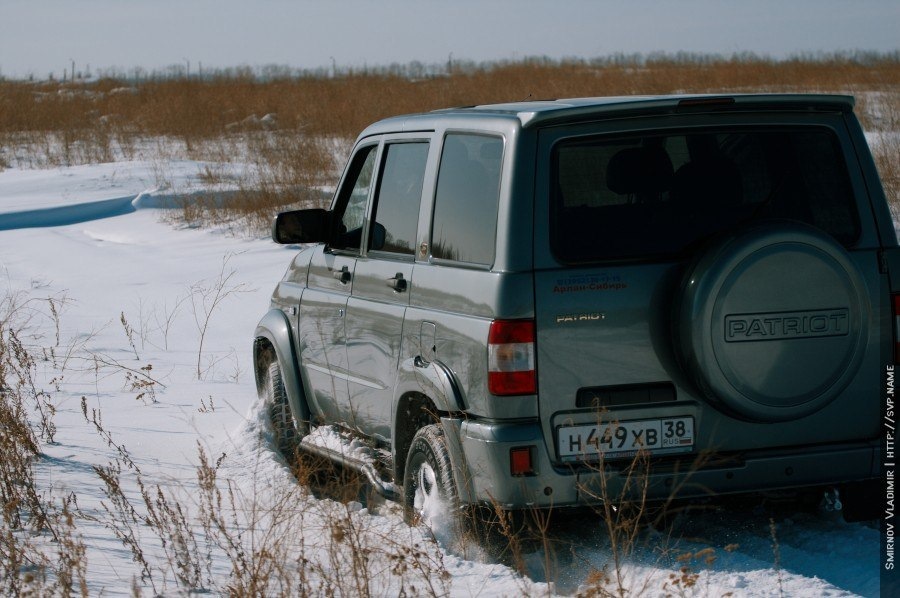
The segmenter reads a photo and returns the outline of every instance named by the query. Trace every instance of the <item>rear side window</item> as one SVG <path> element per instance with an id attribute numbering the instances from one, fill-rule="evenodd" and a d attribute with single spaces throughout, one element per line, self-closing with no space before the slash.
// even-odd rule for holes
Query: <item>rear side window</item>
<path id="1" fill-rule="evenodd" d="M 564 141 L 554 147 L 551 162 L 551 241 L 555 255 L 563 262 L 581 262 L 675 254 L 686 251 L 714 235 L 759 219 L 782 218 L 798 220 L 820 228 L 848 246 L 859 236 L 859 219 L 843 156 L 834 134 L 826 128 L 763 130 L 748 130 L 685 132 L 611 138 L 607 137 Z"/>
<path id="2" fill-rule="evenodd" d="M 394 253 L 411 255 L 414 253 L 420 204 L 429 144 L 424 142 L 390 144 L 385 147 L 381 177 L 376 196 L 374 212 L 374 223 L 369 236 L 369 249 Z"/>
<path id="3" fill-rule="evenodd" d="M 432 258 L 488 266 L 493 263 L 498 208 L 503 140 L 497 137 L 469 134 L 448 134 L 445 139 L 438 176 L 432 225 Z"/>

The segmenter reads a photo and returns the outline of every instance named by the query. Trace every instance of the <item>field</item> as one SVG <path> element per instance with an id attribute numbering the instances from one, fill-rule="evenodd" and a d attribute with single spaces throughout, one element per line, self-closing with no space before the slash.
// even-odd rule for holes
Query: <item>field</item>
<path id="1" fill-rule="evenodd" d="M 865 129 L 877 138 L 873 148 L 892 202 L 900 201 L 898 162 L 900 143 L 894 133 L 900 129 L 900 55 L 862 54 L 779 61 L 762 60 L 751 55 L 730 57 L 694 56 L 620 57 L 591 61 L 534 60 L 516 63 L 454 64 L 438 67 L 415 64 L 359 71 L 350 69 L 327 74 L 239 69 L 208 73 L 201 79 L 153 77 L 88 81 L 75 78 L 65 82 L 0 81 L 0 166 L 38 168 L 107 162 L 138 157 L 158 161 L 159 184 L 166 184 L 166 161 L 185 158 L 221 164 L 240 162 L 240 169 L 209 168 L 201 173 L 210 189 L 223 182 L 242 191 L 230 205 L 258 229 L 265 228 L 274 207 L 309 200 L 309 188 L 333 185 L 352 139 L 368 124 L 386 116 L 457 106 L 521 100 L 590 96 L 686 93 L 806 92 L 851 94 L 857 97 L 857 112 Z M 200 214 L 186 214 L 199 222 L 217 217 L 200 208 Z"/>
<path id="2" fill-rule="evenodd" d="M 532 61 L 489 65 L 406 66 L 371 71 L 296 75 L 235 71 L 211 73 L 201 80 L 157 77 L 65 82 L 0 81 L 0 417 L 0 593 L 39 595 L 376 595 L 581 595 L 586 596 L 877 595 L 878 525 L 850 524 L 812 510 L 760 509 L 758 504 L 717 505 L 673 516 L 657 526 L 628 509 L 561 517 L 534 540 L 501 525 L 502 549 L 495 552 L 405 525 L 398 506 L 376 499 L 353 477 L 279 455 L 253 380 L 249 339 L 294 251 L 264 239 L 272 214 L 283 206 L 320 204 L 328 198 L 356 132 L 378 117 L 466 104 L 571 96 L 687 92 L 809 91 L 852 94 L 893 205 L 900 208 L 900 55 L 859 55 L 773 62 L 749 57 L 625 57 L 593 62 Z"/>

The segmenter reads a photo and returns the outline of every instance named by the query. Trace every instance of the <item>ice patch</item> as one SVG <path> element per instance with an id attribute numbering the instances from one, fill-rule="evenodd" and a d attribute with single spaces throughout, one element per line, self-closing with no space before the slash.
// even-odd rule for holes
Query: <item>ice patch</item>
<path id="1" fill-rule="evenodd" d="M 134 211 L 132 204 L 133 196 L 128 196 L 106 200 L 17 212 L 8 213 L 0 215 L 0 230 L 9 230 L 13 229 L 63 226 L 122 215 Z"/>

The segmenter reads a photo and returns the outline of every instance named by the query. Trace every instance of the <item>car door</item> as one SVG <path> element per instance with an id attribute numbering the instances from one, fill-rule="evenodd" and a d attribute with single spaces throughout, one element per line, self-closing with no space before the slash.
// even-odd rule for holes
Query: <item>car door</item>
<path id="1" fill-rule="evenodd" d="M 327 422 L 340 421 L 341 406 L 348 403 L 348 371 L 345 343 L 345 318 L 347 302 L 354 284 L 354 273 L 362 242 L 366 212 L 374 178 L 378 146 L 376 142 L 360 146 L 352 157 L 333 206 L 333 226 L 329 242 L 317 248 L 309 266 L 308 287 L 302 296 L 298 319 L 298 352 L 305 377 L 312 392 L 310 409 Z"/>
<path id="2" fill-rule="evenodd" d="M 351 374 L 349 378 L 349 403 L 343 419 L 357 429 L 384 439 L 389 437 L 393 389 L 401 347 L 404 315 L 409 302 L 415 254 L 419 213 L 429 147 L 428 139 L 408 135 L 386 139 L 381 153 L 378 182 L 374 195 L 365 251 L 357 261 L 352 290 L 347 306 L 346 327 L 347 357 Z"/>

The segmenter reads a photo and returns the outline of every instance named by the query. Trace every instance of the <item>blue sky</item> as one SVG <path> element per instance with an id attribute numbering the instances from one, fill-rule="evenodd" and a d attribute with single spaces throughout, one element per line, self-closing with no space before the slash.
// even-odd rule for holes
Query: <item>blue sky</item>
<path id="1" fill-rule="evenodd" d="M 275 64 L 309 68 L 417 61 L 443 63 L 449 58 L 475 60 L 515 59 L 533 55 L 592 57 L 615 53 L 692 52 L 728 54 L 748 51 L 780 58 L 799 53 L 856 50 L 890 51 L 900 49 L 900 0 L 375 0 L 0 0 L 0 74 L 13 77 L 58 75 L 75 60 L 76 68 L 160 69 L 173 64 L 210 67 Z"/>

